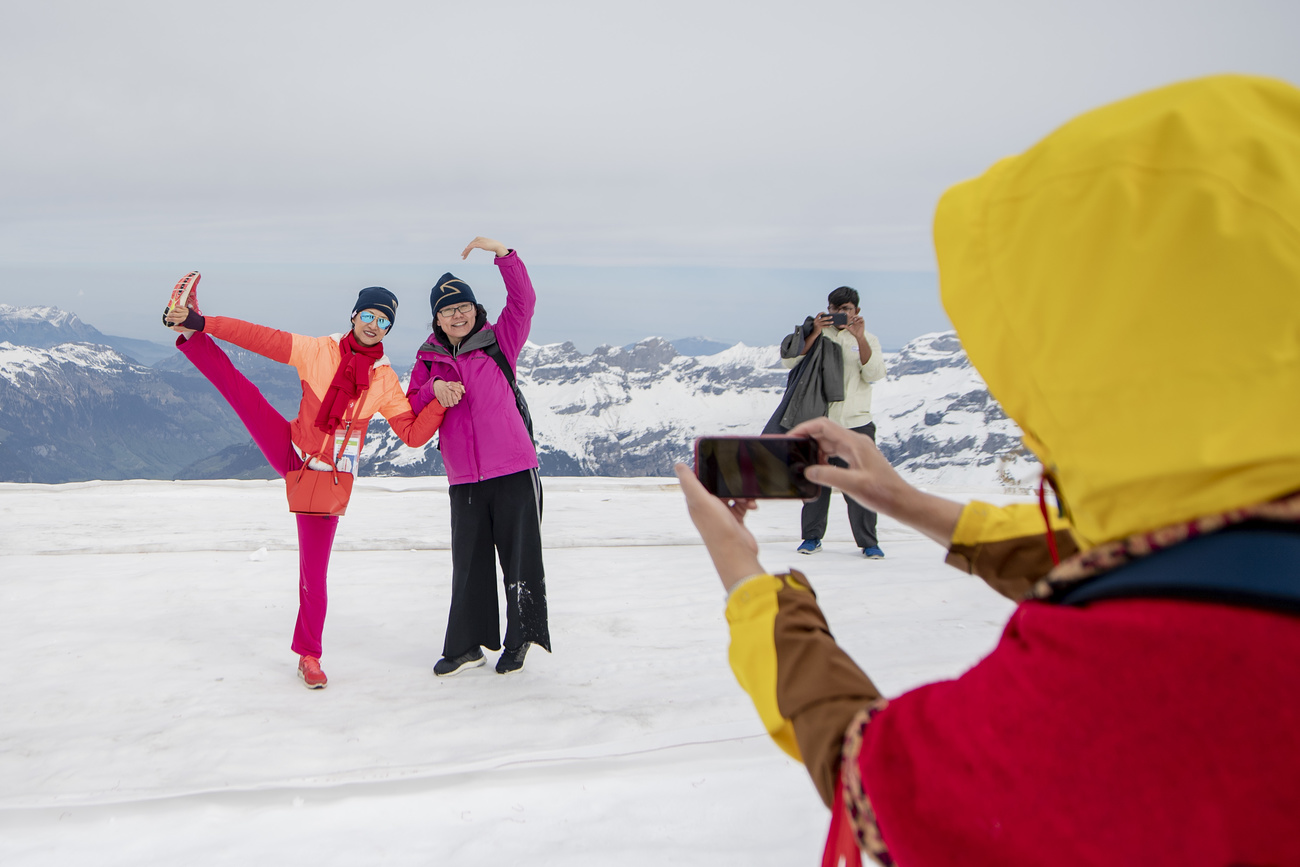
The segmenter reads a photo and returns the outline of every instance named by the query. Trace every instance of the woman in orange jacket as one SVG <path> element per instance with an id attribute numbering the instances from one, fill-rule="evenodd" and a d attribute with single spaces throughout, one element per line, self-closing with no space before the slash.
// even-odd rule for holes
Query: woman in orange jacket
<path id="1" fill-rule="evenodd" d="M 395 320 L 398 300 L 382 286 L 362 289 L 352 311 L 350 332 L 315 338 L 280 331 L 236 319 L 201 315 L 194 290 L 200 275 L 194 271 L 179 282 L 163 322 L 180 334 L 176 346 L 220 392 L 237 414 L 274 470 L 283 477 L 307 464 L 311 469 L 328 470 L 330 465 L 313 456 L 340 456 L 339 471 L 355 472 L 369 419 L 376 413 L 382 414 L 402 441 L 413 447 L 427 443 L 442 422 L 444 409 L 435 399 L 416 416 L 383 352 L 382 340 Z M 324 688 L 328 681 L 319 663 L 327 599 L 327 566 L 339 517 L 297 514 L 300 563 L 300 605 L 291 649 L 300 656 L 298 673 L 308 688 Z M 213 336 L 295 368 L 302 381 L 302 398 L 297 416 L 290 422 L 273 408 L 253 383 L 236 370 Z"/>

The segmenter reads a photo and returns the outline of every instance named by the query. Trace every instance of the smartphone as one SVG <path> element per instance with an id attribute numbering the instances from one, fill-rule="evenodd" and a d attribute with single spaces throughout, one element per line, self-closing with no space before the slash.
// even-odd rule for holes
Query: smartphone
<path id="1" fill-rule="evenodd" d="M 843 313 L 834 313 L 832 316 L 832 325 L 840 327 L 847 327 L 848 315 Z"/>
<path id="2" fill-rule="evenodd" d="M 809 438 L 784 435 L 764 435 L 760 436 L 702 437 L 695 442 L 695 467 L 697 476 L 708 491 L 719 497 L 764 499 L 773 498 L 808 499 L 820 496 L 820 486 L 808 480 L 803 473 L 807 467 L 818 463 L 819 453 L 816 441 Z"/>

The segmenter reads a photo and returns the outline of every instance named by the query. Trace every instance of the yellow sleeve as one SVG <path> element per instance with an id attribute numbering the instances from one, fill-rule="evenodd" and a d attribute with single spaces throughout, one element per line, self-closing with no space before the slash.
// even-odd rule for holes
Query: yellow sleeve
<path id="1" fill-rule="evenodd" d="M 798 761 L 802 761 L 791 722 L 780 714 L 776 698 L 777 670 L 776 647 L 773 639 L 778 608 L 777 594 L 783 584 L 782 579 L 772 575 L 763 575 L 746 581 L 733 592 L 728 600 L 726 613 L 731 635 L 729 662 L 740 685 L 751 698 L 768 733 L 782 750 Z"/>
<path id="2" fill-rule="evenodd" d="M 731 632 L 730 663 L 740 685 L 750 696 L 769 735 L 788 754 L 803 763 L 827 806 L 833 802 L 844 732 L 856 713 L 881 695 L 867 675 L 837 646 L 806 577 L 796 571 L 782 576 L 764 575 L 749 579 L 733 590 L 725 611 Z"/>

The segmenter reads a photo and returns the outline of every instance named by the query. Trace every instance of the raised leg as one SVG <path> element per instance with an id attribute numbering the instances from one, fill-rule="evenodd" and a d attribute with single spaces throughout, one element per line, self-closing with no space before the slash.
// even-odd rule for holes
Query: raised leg
<path id="1" fill-rule="evenodd" d="M 274 470 L 282 477 L 301 466 L 302 462 L 293 448 L 289 423 L 265 398 L 255 385 L 234 367 L 226 354 L 210 336 L 200 332 L 178 342 L 178 348 L 213 385 L 236 413 Z"/>

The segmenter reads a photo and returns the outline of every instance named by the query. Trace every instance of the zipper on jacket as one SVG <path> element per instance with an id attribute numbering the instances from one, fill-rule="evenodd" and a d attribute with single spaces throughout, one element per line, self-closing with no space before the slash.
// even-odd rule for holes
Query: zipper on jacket
<path id="1" fill-rule="evenodd" d="M 481 462 L 477 446 L 478 442 L 474 422 L 474 414 L 471 407 L 467 407 L 465 417 L 470 430 L 469 442 L 471 447 L 467 450 L 474 464 L 471 474 L 471 481 L 481 481 Z M 463 370 L 460 365 L 460 357 L 458 353 L 453 358 L 453 364 L 462 383 L 466 380 Z M 473 390 L 467 389 L 463 400 L 467 402 L 473 402 Z"/>
<path id="2" fill-rule="evenodd" d="M 478 447 L 479 442 L 474 424 L 474 416 L 472 412 L 467 415 L 471 429 L 471 450 L 475 465 L 473 475 L 475 481 L 482 481 L 483 479 L 481 467 L 482 463 Z M 461 371 L 462 381 L 464 377 Z M 486 357 L 486 353 L 482 354 Z"/>

